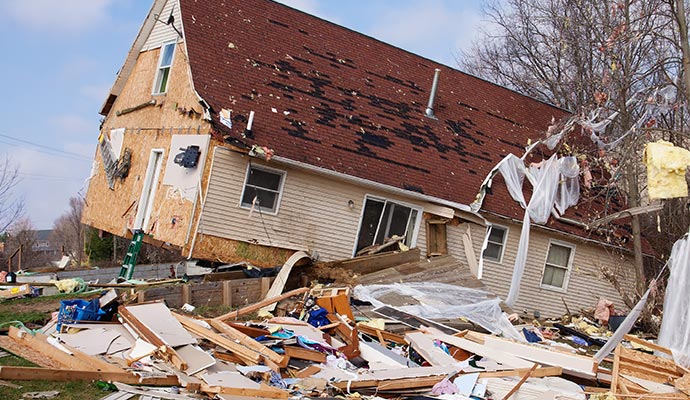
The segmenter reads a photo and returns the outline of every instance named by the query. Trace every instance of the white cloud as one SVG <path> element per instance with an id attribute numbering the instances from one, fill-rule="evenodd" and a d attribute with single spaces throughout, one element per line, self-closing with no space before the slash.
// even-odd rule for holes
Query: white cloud
<path id="1" fill-rule="evenodd" d="M 102 25 L 108 18 L 107 9 L 114 0 L 21 0 L 17 1 L 6 1 L 1 5 L 2 11 L 6 16 L 31 29 L 44 32 L 77 33 Z"/>

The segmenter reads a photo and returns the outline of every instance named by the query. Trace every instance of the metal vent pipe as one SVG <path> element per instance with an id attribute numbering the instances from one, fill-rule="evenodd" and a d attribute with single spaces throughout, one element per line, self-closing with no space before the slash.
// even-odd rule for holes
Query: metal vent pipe
<path id="1" fill-rule="evenodd" d="M 425 111 L 425 115 L 430 118 L 436 118 L 434 114 L 433 107 L 438 85 L 439 77 L 441 70 L 437 68 L 435 71 L 428 103 L 427 107 Z"/>

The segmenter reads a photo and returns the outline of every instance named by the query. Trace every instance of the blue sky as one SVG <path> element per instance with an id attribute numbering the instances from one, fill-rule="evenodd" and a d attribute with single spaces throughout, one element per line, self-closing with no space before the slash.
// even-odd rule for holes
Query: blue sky
<path id="1" fill-rule="evenodd" d="M 68 199 L 80 193 L 84 195 L 98 136 L 99 110 L 151 5 L 151 0 L 0 0 L 0 50 L 3 55 L 0 67 L 0 161 L 7 155 L 19 168 L 21 180 L 15 189 L 15 194 L 24 198 L 27 216 L 35 229 L 50 229 L 56 219 L 68 209 Z M 466 1 L 444 0 L 352 0 L 348 1 L 284 0 L 286 4 L 440 62 L 454 67 L 458 49 L 466 48 L 477 35 L 481 23 L 480 0 Z"/>

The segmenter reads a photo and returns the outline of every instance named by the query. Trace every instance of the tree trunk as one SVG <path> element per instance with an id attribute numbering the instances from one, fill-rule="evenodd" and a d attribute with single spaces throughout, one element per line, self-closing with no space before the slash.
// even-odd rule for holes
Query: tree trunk
<path id="1" fill-rule="evenodd" d="M 685 13 L 684 0 L 675 0 L 675 17 L 677 21 L 679 38 L 680 40 L 682 55 L 682 60 L 683 72 L 682 72 L 685 94 L 687 99 L 690 99 L 690 45 L 688 41 L 688 30 Z"/>

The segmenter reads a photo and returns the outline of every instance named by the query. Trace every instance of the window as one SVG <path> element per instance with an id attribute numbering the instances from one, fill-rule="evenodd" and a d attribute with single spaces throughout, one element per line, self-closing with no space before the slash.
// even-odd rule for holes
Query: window
<path id="1" fill-rule="evenodd" d="M 163 45 L 161 48 L 161 52 L 153 92 L 153 94 L 161 94 L 166 93 L 175 48 L 176 42 L 172 42 Z"/>
<path id="2" fill-rule="evenodd" d="M 572 258 L 574 251 L 573 247 L 561 244 L 558 244 L 551 242 L 549 248 L 545 265 L 541 285 L 551 287 L 562 289 L 565 289 L 567 284 L 568 272 L 572 263 Z"/>
<path id="3" fill-rule="evenodd" d="M 508 228 L 496 225 L 492 225 L 489 231 L 487 245 L 483 253 L 483 258 L 492 261 L 499 263 L 501 263 L 506 241 Z"/>
<path id="4" fill-rule="evenodd" d="M 285 175 L 284 171 L 275 170 L 264 167 L 253 166 L 251 164 L 248 169 L 241 201 L 241 207 L 246 208 L 252 208 L 271 213 L 277 213 Z"/>
<path id="5" fill-rule="evenodd" d="M 361 220 L 357 243 L 355 250 L 355 254 L 363 248 L 376 244 L 383 244 L 385 240 L 395 235 L 404 237 L 403 243 L 410 247 L 414 245 L 415 237 L 421 214 L 421 210 L 417 208 L 412 207 L 386 200 L 366 197 Z"/>

